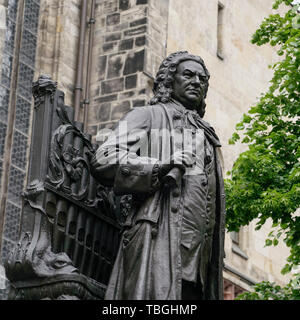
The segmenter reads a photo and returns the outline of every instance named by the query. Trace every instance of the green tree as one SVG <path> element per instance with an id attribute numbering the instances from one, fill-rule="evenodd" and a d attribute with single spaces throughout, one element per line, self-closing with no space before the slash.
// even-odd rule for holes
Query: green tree
<path id="1" fill-rule="evenodd" d="M 279 286 L 274 283 L 266 282 L 264 281 L 255 285 L 254 286 L 254 292 L 245 292 L 239 295 L 235 300 L 300 300 L 300 273 L 295 278 L 290 281 L 286 286 L 282 287 Z"/>
<path id="2" fill-rule="evenodd" d="M 253 219 L 257 219 L 256 230 L 260 229 L 267 219 L 272 219 L 273 224 L 272 229 L 266 240 L 266 245 L 277 245 L 281 236 L 290 250 L 290 255 L 281 273 L 287 273 L 291 271 L 292 267 L 300 265 L 300 217 L 294 213 L 300 206 L 300 143 L 300 131 L 299 127 L 300 101 L 299 93 L 300 89 L 300 8 L 299 3 L 292 6 L 293 0 L 276 0 L 272 9 L 278 9 L 279 5 L 287 5 L 286 13 L 282 15 L 278 13 L 272 14 L 263 21 L 252 37 L 252 43 L 260 46 L 267 43 L 276 48 L 280 60 L 269 67 L 275 70 L 268 91 L 261 96 L 257 104 L 251 107 L 236 126 L 236 131 L 228 142 L 232 144 L 241 139 L 242 143 L 248 144 L 248 149 L 239 155 L 230 172 L 231 178 L 225 180 L 227 199 L 227 227 L 229 231 L 237 231 L 241 226 L 249 224 Z M 268 282 L 268 286 L 274 286 Z M 263 284 L 258 288 L 264 288 Z"/>

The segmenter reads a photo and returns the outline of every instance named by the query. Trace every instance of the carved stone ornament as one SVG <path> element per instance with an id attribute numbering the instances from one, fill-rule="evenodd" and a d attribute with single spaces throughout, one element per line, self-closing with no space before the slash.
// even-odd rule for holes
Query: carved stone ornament
<path id="1" fill-rule="evenodd" d="M 28 187 L 24 195 L 25 201 L 36 214 L 35 219 L 35 227 L 33 233 L 26 232 L 22 235 L 21 239 L 15 248 L 10 254 L 5 264 L 6 274 L 11 283 L 11 290 L 9 294 L 10 299 L 91 299 L 100 299 L 104 293 L 104 286 L 78 273 L 78 269 L 74 267 L 73 263 L 66 253 L 62 252 L 56 253 L 52 252 L 50 226 L 47 215 L 39 203 L 39 197 L 44 191 L 43 183 L 35 179 Z"/>
<path id="2" fill-rule="evenodd" d="M 88 162 L 88 157 L 80 154 L 80 150 L 70 143 L 65 142 L 69 134 L 74 138 L 79 138 L 82 144 L 82 150 L 86 150 L 86 152 L 94 153 L 95 151 L 91 143 L 85 134 L 74 125 L 69 119 L 63 105 L 57 107 L 57 111 L 58 115 L 63 124 L 58 127 L 53 134 L 51 142 L 49 165 L 49 173 L 46 179 L 47 182 L 56 187 L 56 189 L 65 192 L 76 200 L 83 200 L 87 196 L 90 179 L 90 170 Z M 66 182 L 67 177 L 71 178 L 71 182 L 79 182 L 80 187 L 78 192 L 73 192 L 70 187 Z M 82 179 L 84 175 L 85 179 Z"/>
<path id="3" fill-rule="evenodd" d="M 39 108 L 39 107 L 44 100 L 47 93 L 49 94 L 50 92 L 50 98 L 52 102 L 53 100 L 54 94 L 56 90 L 57 86 L 57 82 L 55 82 L 51 79 L 50 75 L 41 75 L 36 82 L 33 83 L 33 90 L 34 100 L 35 102 L 34 107 L 35 109 Z"/>
<path id="4" fill-rule="evenodd" d="M 86 206 L 93 209 L 98 210 L 108 215 L 112 215 L 115 219 L 115 212 L 116 210 L 115 201 L 112 190 L 95 181 L 96 191 L 95 195 L 92 200 L 88 196 L 91 186 L 91 174 L 89 160 L 96 151 L 96 146 L 93 145 L 87 135 L 80 130 L 69 118 L 63 103 L 59 102 L 57 106 L 56 111 L 62 124 L 54 132 L 51 141 L 49 160 L 49 171 L 46 180 L 47 185 L 49 184 L 57 190 L 62 192 L 70 198 L 81 202 Z M 74 147 L 74 139 L 80 140 L 80 147 Z M 77 188 L 71 188 L 72 184 L 77 184 Z M 69 138 L 73 141 L 73 143 L 67 142 Z"/>
<path id="5" fill-rule="evenodd" d="M 97 149 L 91 142 L 91 137 L 81 131 L 84 124 L 72 121 L 73 113 L 72 108 L 64 105 L 64 93 L 56 89 L 57 85 L 48 75 L 42 75 L 33 85 L 33 93 L 35 100 L 35 105 L 32 134 L 33 138 L 33 144 L 31 150 L 28 179 L 32 179 L 23 194 L 24 200 L 22 216 L 22 233 L 19 242 L 4 263 L 7 278 L 10 282 L 9 299 L 65 299 L 69 300 L 84 299 L 103 299 L 107 282 L 118 247 L 120 224 L 117 220 L 115 201 L 110 189 L 103 186 L 91 176 L 90 165 L 90 159 Z"/>

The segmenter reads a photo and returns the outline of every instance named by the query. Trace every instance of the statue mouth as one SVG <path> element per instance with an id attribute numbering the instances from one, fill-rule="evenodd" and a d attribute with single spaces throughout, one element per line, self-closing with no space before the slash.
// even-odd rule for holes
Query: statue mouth
<path id="1" fill-rule="evenodd" d="M 197 95 L 198 97 L 201 93 L 201 90 L 193 88 L 188 88 L 187 91 L 188 93 Z"/>

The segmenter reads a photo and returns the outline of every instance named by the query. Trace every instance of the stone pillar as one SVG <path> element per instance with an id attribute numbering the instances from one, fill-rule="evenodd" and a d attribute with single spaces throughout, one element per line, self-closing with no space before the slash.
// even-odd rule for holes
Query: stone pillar
<path id="1" fill-rule="evenodd" d="M 96 2 L 96 14 L 95 37 L 93 51 L 93 68 L 91 83 L 91 101 L 89 113 L 89 125 L 88 130 L 94 137 L 100 128 L 109 128 L 133 107 L 143 106 L 147 104 L 152 94 L 153 79 L 163 58 L 166 54 L 167 25 L 169 0 L 109 0 Z"/>
<path id="2" fill-rule="evenodd" d="M 37 72 L 35 78 L 42 74 L 49 74 L 53 80 L 59 82 L 59 89 L 65 92 L 66 105 L 73 105 L 73 99 L 76 73 L 78 40 L 79 34 L 81 0 L 41 0 L 39 28 L 39 36 L 38 40 L 36 68 Z"/>
<path id="3" fill-rule="evenodd" d="M 105 286 L 86 275 L 88 272 L 81 267 L 85 262 L 90 267 L 90 262 L 97 266 L 96 262 L 89 260 L 92 253 L 82 246 L 86 245 L 92 247 L 91 227 L 84 221 L 91 221 L 93 215 L 88 212 L 89 208 L 83 213 L 83 206 L 87 203 L 84 198 L 88 199 L 89 191 L 86 187 L 94 187 L 90 182 L 89 166 L 83 154 L 77 155 L 82 151 L 95 152 L 88 137 L 80 131 L 81 124 L 77 122 L 73 123 L 74 109 L 64 106 L 64 93 L 56 89 L 57 85 L 49 76 L 43 75 L 33 84 L 34 106 L 34 111 L 27 187 L 23 195 L 24 200 L 20 239 L 4 262 L 6 276 L 10 282 L 10 287 L 8 299 L 25 300 L 48 299 L 63 300 L 84 299 L 101 299 L 104 295 Z M 75 254 L 72 250 L 72 256 L 81 251 L 80 262 L 74 257 L 78 267 L 67 253 L 71 246 L 71 232 L 67 234 L 67 228 L 71 225 L 74 214 L 78 216 L 78 225 L 72 233 L 73 243 Z M 81 207 L 75 209 L 74 204 L 75 199 L 80 200 Z M 80 162 L 80 171 L 72 165 Z M 84 186 L 84 193 L 77 185 Z M 119 228 L 115 228 L 115 233 L 119 234 Z M 93 200 L 101 200 L 95 196 Z M 0 277 L 4 277 L 0 269 Z"/>
<path id="4" fill-rule="evenodd" d="M 0 66 L 2 63 L 2 55 L 4 47 L 6 30 L 6 11 L 5 2 L 4 0 L 0 0 Z M 0 76 L 1 78 L 1 74 L 0 72 Z"/>

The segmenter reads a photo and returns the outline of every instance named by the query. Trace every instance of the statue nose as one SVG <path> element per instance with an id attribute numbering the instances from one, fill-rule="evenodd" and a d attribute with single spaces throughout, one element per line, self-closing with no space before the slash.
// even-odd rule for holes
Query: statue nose
<path id="1" fill-rule="evenodd" d="M 199 86 L 200 84 L 200 79 L 196 74 L 192 79 L 192 84 L 197 85 Z"/>

